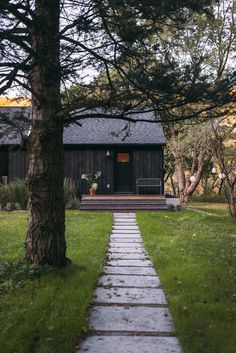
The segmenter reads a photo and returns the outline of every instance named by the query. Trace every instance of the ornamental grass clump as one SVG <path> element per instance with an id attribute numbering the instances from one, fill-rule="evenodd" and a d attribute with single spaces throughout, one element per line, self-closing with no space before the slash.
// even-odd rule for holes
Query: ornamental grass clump
<path id="1" fill-rule="evenodd" d="M 9 183 L 10 184 L 2 185 L 0 187 L 0 200 L 1 208 L 7 210 L 14 209 L 18 208 L 25 209 L 27 208 L 28 198 L 28 191 L 26 186 L 24 180 L 18 180 L 14 181 Z"/>
<path id="2" fill-rule="evenodd" d="M 78 202 L 76 197 L 77 189 L 77 182 L 69 178 L 65 178 L 64 181 L 64 195 L 65 207 L 68 209 L 74 209 L 78 208 Z"/>

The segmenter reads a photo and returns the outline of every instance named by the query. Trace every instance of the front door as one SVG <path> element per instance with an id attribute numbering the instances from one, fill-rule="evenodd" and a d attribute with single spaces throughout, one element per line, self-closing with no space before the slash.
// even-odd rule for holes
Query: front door
<path id="1" fill-rule="evenodd" d="M 130 152 L 125 151 L 115 152 L 114 178 L 114 191 L 117 192 L 132 192 L 132 157 Z"/>

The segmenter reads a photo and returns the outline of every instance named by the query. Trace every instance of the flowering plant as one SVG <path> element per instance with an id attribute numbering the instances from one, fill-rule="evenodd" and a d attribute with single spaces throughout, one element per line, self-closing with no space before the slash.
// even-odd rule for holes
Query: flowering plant
<path id="1" fill-rule="evenodd" d="M 96 181 L 101 175 L 101 171 L 97 171 L 96 173 L 92 174 L 83 174 L 81 175 L 81 179 L 86 180 L 89 182 L 90 186 L 91 189 L 96 190 L 97 190 L 98 186 L 98 183 Z"/>

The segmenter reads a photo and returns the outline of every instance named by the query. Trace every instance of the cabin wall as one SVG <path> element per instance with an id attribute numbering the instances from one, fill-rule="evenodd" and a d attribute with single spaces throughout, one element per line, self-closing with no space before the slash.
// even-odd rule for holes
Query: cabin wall
<path id="1" fill-rule="evenodd" d="M 28 163 L 27 152 L 23 150 L 10 150 L 8 153 L 8 180 L 11 181 L 19 179 L 24 179 L 26 176 L 28 168 Z"/>
<path id="2" fill-rule="evenodd" d="M 137 178 L 160 178 L 162 181 L 162 188 L 161 193 L 164 193 L 163 160 L 163 150 L 160 146 L 160 148 L 151 150 L 149 149 L 142 150 L 138 149 L 133 151 L 133 182 L 134 188 L 133 192 L 136 192 L 136 186 L 135 188 Z M 149 191 L 155 193 L 157 188 L 152 189 L 148 187 L 145 192 Z"/>
<path id="3" fill-rule="evenodd" d="M 99 170 L 101 170 L 102 174 L 98 181 L 99 186 L 97 192 L 99 194 L 112 194 L 114 191 L 114 165 L 115 151 L 127 151 L 131 153 L 133 166 L 132 174 L 133 176 L 133 192 L 136 193 L 136 178 L 151 178 L 158 177 L 163 180 L 163 147 L 148 147 L 142 146 L 136 147 L 130 146 L 121 147 L 103 146 L 105 147 L 98 146 L 87 148 L 76 146 L 72 146 L 70 147 L 66 147 L 64 152 L 65 156 L 65 165 L 64 169 L 66 178 L 71 178 L 79 182 L 81 193 L 88 193 L 88 182 L 81 180 L 81 174 L 86 173 L 94 173 Z M 8 150 L 8 162 L 4 162 L 8 167 L 8 177 L 9 181 L 18 179 L 22 179 L 26 177 L 28 165 L 27 152 L 23 150 Z M 108 149 L 110 152 L 110 156 L 105 155 Z M 2 162 L 4 157 L 2 153 Z M 164 188 L 161 192 L 164 193 Z"/>
<path id="4" fill-rule="evenodd" d="M 163 148 L 161 147 L 151 148 L 153 147 L 146 148 L 142 147 L 142 148 L 127 147 L 123 148 L 113 148 L 109 146 L 108 148 L 103 148 L 99 147 L 91 149 L 76 149 L 65 150 L 65 177 L 77 180 L 79 181 L 81 193 L 88 193 L 88 183 L 81 180 L 81 174 L 95 173 L 96 171 L 101 170 L 102 174 L 98 181 L 99 187 L 97 191 L 98 194 L 112 194 L 114 191 L 114 165 L 115 151 L 126 151 L 131 152 L 132 157 L 133 169 L 132 173 L 133 177 L 133 192 L 136 193 L 136 178 L 161 178 L 163 182 Z M 107 157 L 106 153 L 109 149 L 111 156 Z M 164 188 L 162 188 L 162 193 L 164 192 Z"/>
<path id="5" fill-rule="evenodd" d="M 0 150 L 0 179 L 3 176 L 7 176 L 8 174 L 8 151 L 4 149 L 2 150 Z"/>
<path id="6" fill-rule="evenodd" d="M 113 164 L 110 158 L 106 157 L 106 153 L 107 149 L 96 149 L 73 149 L 65 150 L 64 154 L 65 154 L 65 178 L 71 178 L 78 181 L 80 188 L 81 193 L 88 193 L 88 184 L 85 180 L 81 180 L 81 174 L 92 174 L 101 169 L 102 174 L 98 180 L 99 187 L 97 193 L 101 194 L 105 194 L 112 193 L 113 187 Z"/>

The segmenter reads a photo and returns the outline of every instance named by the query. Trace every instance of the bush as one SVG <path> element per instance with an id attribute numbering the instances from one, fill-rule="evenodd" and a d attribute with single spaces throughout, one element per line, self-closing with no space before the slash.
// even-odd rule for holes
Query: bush
<path id="1" fill-rule="evenodd" d="M 28 199 L 28 191 L 24 180 L 20 180 L 14 181 L 6 185 L 0 185 L 0 202 L 2 209 L 6 209 L 8 203 L 12 204 L 11 205 L 10 209 L 15 209 L 17 203 L 21 209 L 27 209 Z M 66 208 L 71 209 L 75 209 L 79 207 L 78 202 L 76 198 L 77 182 L 71 179 L 67 178 L 64 181 L 64 196 L 65 204 Z"/>
<path id="2" fill-rule="evenodd" d="M 24 180 L 21 179 L 13 182 L 9 184 L 10 193 L 12 196 L 12 202 L 17 203 L 20 205 L 21 209 L 27 209 L 28 199 L 28 191 Z"/>
<path id="3" fill-rule="evenodd" d="M 26 209 L 27 207 L 28 197 L 28 193 L 24 180 L 18 180 L 10 183 L 6 185 L 1 185 L 0 188 L 0 203 L 2 207 L 2 208 L 6 208 L 7 204 L 11 202 L 11 209 L 15 208 L 15 204 L 18 203 L 21 209 Z"/>
<path id="4" fill-rule="evenodd" d="M 173 212 L 177 211 L 181 211 L 182 210 L 182 206 L 180 205 L 176 205 L 176 206 L 173 204 L 168 204 L 167 206 L 169 211 Z"/>
<path id="5" fill-rule="evenodd" d="M 7 185 L 0 185 L 0 203 L 2 208 L 4 208 L 6 207 L 8 203 L 12 203 L 14 199 L 14 195 L 13 197 L 11 188 L 9 188 L 9 184 Z"/>

